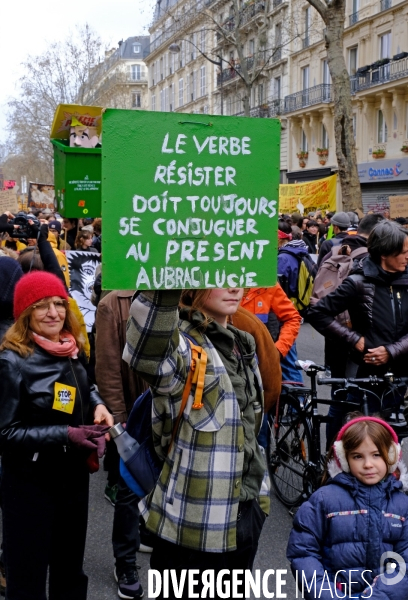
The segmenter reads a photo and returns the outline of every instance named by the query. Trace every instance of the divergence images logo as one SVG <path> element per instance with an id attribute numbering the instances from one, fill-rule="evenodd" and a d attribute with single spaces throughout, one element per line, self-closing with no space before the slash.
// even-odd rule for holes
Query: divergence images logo
<path id="1" fill-rule="evenodd" d="M 380 571 L 381 573 L 380 577 L 383 583 L 387 585 L 394 585 L 400 582 L 404 578 L 406 571 L 406 565 L 404 559 L 400 555 L 396 553 L 391 551 L 387 551 L 381 555 L 380 564 Z M 397 573 L 397 567 L 399 568 Z"/>

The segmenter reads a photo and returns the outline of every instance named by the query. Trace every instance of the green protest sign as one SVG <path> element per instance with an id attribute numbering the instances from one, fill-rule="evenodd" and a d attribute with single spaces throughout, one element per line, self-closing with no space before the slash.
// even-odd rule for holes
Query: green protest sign
<path id="1" fill-rule="evenodd" d="M 271 286 L 276 282 L 280 123 L 276 120 L 107 109 L 103 116 L 102 156 L 103 282 L 104 289 L 164 289 L 230 287 L 256 287 Z"/>

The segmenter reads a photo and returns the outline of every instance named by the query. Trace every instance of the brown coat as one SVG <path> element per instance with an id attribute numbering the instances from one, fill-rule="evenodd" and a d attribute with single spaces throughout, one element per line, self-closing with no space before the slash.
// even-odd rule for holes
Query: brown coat
<path id="1" fill-rule="evenodd" d="M 244 308 L 240 307 L 233 317 L 233 325 L 238 328 L 249 333 L 255 338 L 256 344 L 256 348 L 264 390 L 264 398 L 265 412 L 268 412 L 275 404 L 280 394 L 282 378 L 281 374 L 280 355 L 266 326 L 260 320 L 260 319 Z"/>
<path id="2" fill-rule="evenodd" d="M 126 340 L 126 326 L 130 308 L 133 291 L 112 291 L 99 302 L 96 314 L 96 329 L 95 352 L 96 356 L 95 375 L 100 395 L 113 414 L 115 423 L 121 423 L 125 422 L 136 398 L 148 387 L 135 372 L 131 370 L 127 363 L 122 360 L 122 355 Z"/>

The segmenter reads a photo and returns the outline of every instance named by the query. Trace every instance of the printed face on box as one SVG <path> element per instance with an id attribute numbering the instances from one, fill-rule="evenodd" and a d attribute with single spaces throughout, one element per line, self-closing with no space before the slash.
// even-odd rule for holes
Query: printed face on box
<path id="1" fill-rule="evenodd" d="M 70 131 L 70 147 L 94 148 L 99 142 L 99 138 L 97 134 L 97 128 L 85 126 L 80 124 L 80 125 L 71 126 Z"/>

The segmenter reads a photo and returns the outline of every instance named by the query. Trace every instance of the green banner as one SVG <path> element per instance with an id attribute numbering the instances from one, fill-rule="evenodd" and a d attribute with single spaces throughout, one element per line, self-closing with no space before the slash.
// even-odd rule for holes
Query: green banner
<path id="1" fill-rule="evenodd" d="M 165 289 L 231 287 L 261 287 L 274 285 L 276 281 L 277 227 L 280 143 L 280 124 L 278 120 L 107 109 L 103 115 L 102 155 L 103 289 Z"/>

